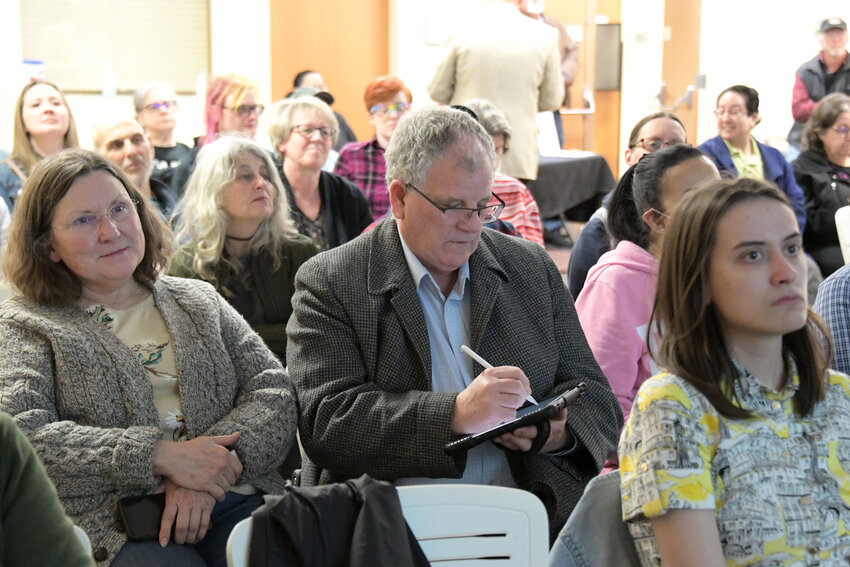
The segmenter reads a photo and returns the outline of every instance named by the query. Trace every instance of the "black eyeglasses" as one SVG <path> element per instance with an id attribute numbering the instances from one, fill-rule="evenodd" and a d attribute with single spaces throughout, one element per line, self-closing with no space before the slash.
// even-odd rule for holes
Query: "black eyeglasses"
<path id="1" fill-rule="evenodd" d="M 667 141 L 657 138 L 645 138 L 639 140 L 633 147 L 639 146 L 651 153 L 659 150 L 663 148 L 682 144 L 685 142 L 675 141 Z"/>
<path id="2" fill-rule="evenodd" d="M 424 198 L 445 215 L 451 217 L 454 221 L 458 221 L 462 218 L 467 221 L 471 218 L 473 214 L 477 214 L 482 223 L 492 222 L 497 219 L 499 215 L 505 207 L 505 202 L 495 193 L 491 194 L 499 201 L 499 204 L 476 208 L 445 206 L 439 204 L 432 200 L 429 196 L 412 185 L 406 182 L 406 187 L 412 190 Z"/>
<path id="3" fill-rule="evenodd" d="M 249 115 L 253 112 L 256 112 L 258 116 L 262 114 L 264 110 L 264 106 L 260 104 L 254 104 L 252 105 L 245 104 L 234 107 L 228 107 L 232 112 L 237 113 L 242 117 L 245 117 Z"/>

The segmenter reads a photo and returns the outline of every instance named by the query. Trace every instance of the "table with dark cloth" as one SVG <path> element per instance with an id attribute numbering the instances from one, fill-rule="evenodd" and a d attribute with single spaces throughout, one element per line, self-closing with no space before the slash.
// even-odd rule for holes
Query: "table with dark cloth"
<path id="1" fill-rule="evenodd" d="M 603 195 L 615 187 L 616 182 L 606 161 L 601 155 L 580 151 L 565 151 L 559 156 L 540 156 L 537 180 L 530 183 L 529 188 L 538 205 L 541 218 L 560 217 L 563 213 L 569 220 L 585 222 L 598 206 Z"/>

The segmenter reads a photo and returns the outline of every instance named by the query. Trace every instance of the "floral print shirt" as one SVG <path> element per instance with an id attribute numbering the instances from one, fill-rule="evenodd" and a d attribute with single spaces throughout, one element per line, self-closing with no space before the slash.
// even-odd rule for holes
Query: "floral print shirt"
<path id="1" fill-rule="evenodd" d="M 175 441 L 186 440 L 187 436 L 184 417 L 180 400 L 178 376 L 172 337 L 161 314 L 154 304 L 153 296 L 149 295 L 145 300 L 134 306 L 124 309 L 113 309 L 98 305 L 91 306 L 85 310 L 96 320 L 108 328 L 135 353 L 140 363 L 149 375 L 154 392 L 154 399 L 160 418 L 160 424 L 163 431 L 163 439 Z"/>
<path id="2" fill-rule="evenodd" d="M 740 376 L 733 386 L 739 405 L 754 413 L 751 419 L 732 419 L 721 415 L 698 390 L 678 376 L 663 372 L 646 381 L 640 389 L 619 443 L 623 511 L 643 566 L 662 564 L 649 519 L 676 509 L 714 510 L 726 565 L 796 565 L 847 566 L 850 559 L 850 377 L 833 371 L 826 372 L 826 398 L 815 406 L 812 415 L 800 418 L 794 411 L 793 397 L 800 384 L 794 365 L 791 378 L 780 392 L 766 387 L 739 365 Z"/>

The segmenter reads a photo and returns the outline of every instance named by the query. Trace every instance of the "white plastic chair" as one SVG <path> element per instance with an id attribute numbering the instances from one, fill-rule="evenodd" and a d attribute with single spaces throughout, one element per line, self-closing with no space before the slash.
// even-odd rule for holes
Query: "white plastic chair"
<path id="1" fill-rule="evenodd" d="M 87 555 L 92 556 L 92 548 L 90 540 L 88 536 L 84 530 L 75 524 L 73 527 L 76 536 L 82 545 Z"/>
<path id="2" fill-rule="evenodd" d="M 500 487 L 473 485 L 422 485 L 397 488 L 404 516 L 429 561 L 449 567 L 471 567 L 485 564 L 489 567 L 543 567 L 547 565 L 548 549 L 548 519 L 544 506 L 537 497 L 526 491 Z M 227 541 L 226 556 L 228 567 L 247 567 L 250 553 L 252 518 L 246 518 L 234 527 Z"/>
<path id="3" fill-rule="evenodd" d="M 548 520 L 545 508 L 537 497 L 526 491 L 501 487 L 474 485 L 441 485 L 399 486 L 398 493 L 405 518 L 429 561 L 435 564 L 457 567 L 471 567 L 485 564 L 490 567 L 535 567 L 547 565 L 548 547 Z"/>
<path id="4" fill-rule="evenodd" d="M 252 532 L 252 518 L 250 516 L 236 524 L 229 535 L 226 546 L 226 559 L 228 567 L 247 567 L 249 562 L 251 534 Z"/>
<path id="5" fill-rule="evenodd" d="M 835 218 L 835 222 L 842 253 L 845 264 L 850 263 L 850 206 L 843 206 L 836 211 Z"/>

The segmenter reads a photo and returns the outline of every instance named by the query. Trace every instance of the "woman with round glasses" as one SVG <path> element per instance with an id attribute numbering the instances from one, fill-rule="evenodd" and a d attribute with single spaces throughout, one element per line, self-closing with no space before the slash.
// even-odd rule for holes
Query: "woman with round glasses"
<path id="1" fill-rule="evenodd" d="M 334 168 L 334 173 L 352 182 L 360 188 L 370 204 L 374 218 L 378 219 L 386 214 L 389 208 L 389 196 L 386 185 L 384 152 L 399 121 L 409 111 L 412 100 L 412 95 L 409 89 L 397 76 L 383 76 L 375 79 L 367 85 L 364 94 L 364 101 L 369 120 L 375 128 L 375 135 L 368 142 L 354 142 L 344 145 Z"/>
<path id="2" fill-rule="evenodd" d="M 0 410 L 12 415 L 43 461 L 68 515 L 90 536 L 95 561 L 105 565 L 224 565 L 226 541 L 232 527 L 259 505 L 263 492 L 280 493 L 285 482 L 276 470 L 296 436 L 295 398 L 280 362 L 245 321 L 207 282 L 160 275 L 169 260 L 171 233 L 149 203 L 116 165 L 103 156 L 73 148 L 41 161 L 28 179 L 13 219 L 3 261 L 4 274 L 20 295 L 0 305 Z M 155 539 L 130 542 L 118 508 L 119 499 L 162 492 L 165 504 Z"/>
<path id="3" fill-rule="evenodd" d="M 170 185 L 174 171 L 191 151 L 189 147 L 182 143 L 176 141 L 174 134 L 179 107 L 176 94 L 172 87 L 165 83 L 155 81 L 146 84 L 135 92 L 134 101 L 136 119 L 150 137 L 154 147 L 153 176 Z"/>
<path id="4" fill-rule="evenodd" d="M 580 232 L 572 250 L 568 265 L 567 278 L 569 290 L 575 301 L 583 288 L 588 272 L 604 253 L 612 249 L 611 237 L 607 228 L 608 206 L 610 199 L 610 193 L 603 198 L 602 205 L 596 210 Z M 634 125 L 629 136 L 628 146 L 624 153 L 626 166 L 630 167 L 637 163 L 644 155 L 665 147 L 686 143 L 686 135 L 684 127 L 680 120 L 671 113 L 662 111 L 645 116 Z"/>
<path id="5" fill-rule="evenodd" d="M 259 103 L 257 88 L 249 79 L 235 74 L 226 74 L 211 79 L 207 87 L 204 118 L 207 133 L 195 139 L 195 146 L 189 155 L 185 157 L 174 173 L 172 181 L 172 188 L 178 196 L 182 196 L 187 182 L 194 168 L 194 163 L 201 146 L 214 140 L 221 133 L 240 133 L 252 139 L 256 137 L 260 117 L 265 107 Z"/>
<path id="6" fill-rule="evenodd" d="M 9 158 L 0 164 L 0 194 L 11 213 L 27 177 L 39 160 L 57 153 L 66 148 L 73 148 L 79 146 L 74 119 L 62 92 L 54 84 L 39 80 L 28 83 L 22 88 L 15 105 L 13 149 Z"/>
<path id="7" fill-rule="evenodd" d="M 806 250 L 817 262 L 824 276 L 828 276 L 844 264 L 835 222 L 835 214 L 838 208 L 850 204 L 850 97 L 842 93 L 833 93 L 821 100 L 809 119 L 804 130 L 803 141 L 805 149 L 792 164 L 798 184 L 802 187 L 805 197 L 808 218 L 804 234 L 804 245 Z"/>
<path id="8" fill-rule="evenodd" d="M 287 192 L 293 220 L 298 231 L 311 238 L 320 250 L 326 250 L 348 242 L 360 234 L 374 220 L 367 199 L 358 187 L 346 179 L 321 169 L 324 164 L 337 136 L 337 121 L 330 107 L 315 96 L 281 100 L 271 108 L 269 134 L 280 164 L 280 175 Z"/>
<path id="9" fill-rule="evenodd" d="M 778 150 L 757 141 L 751 133 L 760 120 L 759 113 L 759 96 L 757 90 L 744 85 L 734 85 L 723 90 L 718 97 L 714 114 L 717 120 L 718 135 L 697 147 L 712 159 L 723 177 L 733 178 L 737 177 L 761 179 L 774 183 L 788 196 L 793 206 L 802 231 L 806 225 L 806 215 L 803 193 L 796 181 L 792 167 Z"/>
<path id="10" fill-rule="evenodd" d="M 594 355 L 620 403 L 624 416 L 628 418 L 636 393 L 643 382 L 658 370 L 648 351 L 650 330 L 649 326 L 655 294 L 659 261 L 666 228 L 677 204 L 686 193 L 720 178 L 716 168 L 699 150 L 687 145 L 677 145 L 645 155 L 625 172 L 613 194 L 608 209 L 608 231 L 617 243 L 614 249 L 602 255 L 597 263 L 589 270 L 586 282 L 575 304 L 582 328 Z M 616 466 L 616 461 L 610 460 L 608 466 Z"/>

